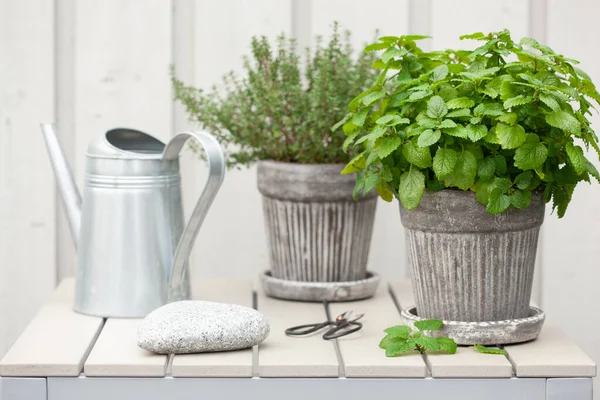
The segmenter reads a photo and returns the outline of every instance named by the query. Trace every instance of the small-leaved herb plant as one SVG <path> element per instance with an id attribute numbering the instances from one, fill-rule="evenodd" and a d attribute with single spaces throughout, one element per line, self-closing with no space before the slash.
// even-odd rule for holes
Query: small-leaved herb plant
<path id="1" fill-rule="evenodd" d="M 411 350 L 415 350 L 422 354 L 427 350 L 436 352 L 441 351 L 451 354 L 456 353 L 457 345 L 453 339 L 445 337 L 441 337 L 435 338 L 427 335 L 425 331 L 435 331 L 441 329 L 444 321 L 432 319 L 433 320 L 422 320 L 414 323 L 416 331 L 405 325 L 399 325 L 388 328 L 384 331 L 386 335 L 380 342 L 379 347 L 384 349 L 387 357 L 393 357 Z"/>
<path id="2" fill-rule="evenodd" d="M 578 63 L 527 37 L 515 43 L 507 30 L 489 34 L 477 33 L 460 37 L 482 41 L 482 45 L 472 50 L 451 50 L 424 52 L 415 43 L 426 36 L 381 37 L 378 42 L 367 46 L 365 51 L 383 51 L 373 67 L 383 70 L 375 83 L 349 103 L 349 113 L 331 129 L 335 131 L 341 127 L 347 136 L 343 149 L 361 150 L 345 168 L 344 173 L 358 173 L 355 193 L 376 190 L 384 200 L 391 201 L 395 195 L 406 209 L 417 208 L 425 190 L 434 191 L 449 189 L 475 192 L 476 198 L 492 214 L 502 213 L 511 208 L 524 209 L 530 204 L 532 193 L 541 192 L 546 202 L 552 201 L 559 217 L 563 216 L 577 184 L 581 181 L 600 180 L 597 168 L 584 156 L 584 148 L 592 147 L 599 155 L 598 139 L 591 126 L 589 118 L 594 103 L 599 104 L 600 95 L 588 75 L 576 67 Z"/>
<path id="3" fill-rule="evenodd" d="M 347 163 L 351 156 L 341 148 L 346 136 L 340 131 L 332 132 L 330 128 L 346 114 L 348 102 L 358 93 L 368 88 L 374 81 L 378 72 L 370 67 L 375 59 L 374 54 L 361 52 L 356 56 L 350 43 L 350 33 L 341 36 L 336 22 L 329 43 L 324 44 L 319 36 L 313 49 L 306 49 L 304 61 L 297 55 L 295 39 L 281 35 L 274 47 L 266 37 L 253 37 L 251 43 L 251 56 L 244 58 L 242 75 L 231 72 L 223 78 L 223 86 L 207 91 L 187 85 L 172 74 L 172 81 L 175 99 L 183 104 L 192 122 L 213 134 L 226 149 L 228 166 L 246 166 L 258 160 L 271 160 L 295 163 Z"/>

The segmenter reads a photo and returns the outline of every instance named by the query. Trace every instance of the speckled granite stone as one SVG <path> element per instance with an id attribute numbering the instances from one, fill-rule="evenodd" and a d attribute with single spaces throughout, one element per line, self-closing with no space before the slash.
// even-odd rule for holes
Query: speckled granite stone
<path id="1" fill-rule="evenodd" d="M 178 301 L 166 305 L 155 310 L 146 317 L 138 329 L 138 345 L 145 350 L 163 354 L 179 354 L 237 350 L 247 348 L 261 343 L 269 335 L 269 325 L 265 316 L 253 309 L 237 305 L 203 301 Z"/>

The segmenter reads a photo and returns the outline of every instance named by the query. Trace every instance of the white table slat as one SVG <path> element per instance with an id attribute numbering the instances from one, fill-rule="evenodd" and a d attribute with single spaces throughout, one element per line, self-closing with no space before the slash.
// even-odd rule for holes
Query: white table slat
<path id="1" fill-rule="evenodd" d="M 60 285 L 49 301 L 44 305 L 0 363 L 0 376 L 77 376 L 81 373 L 83 364 L 103 325 L 103 319 L 79 314 L 73 311 L 74 279 L 65 279 Z"/>
<path id="2" fill-rule="evenodd" d="M 556 326 L 545 325 L 539 337 L 534 341 L 522 344 L 510 345 L 505 347 L 515 368 L 516 377 L 596 377 L 596 364 Z"/>
<path id="3" fill-rule="evenodd" d="M 513 367 L 507 358 L 502 355 L 483 354 L 478 352 L 471 348 L 459 347 L 456 354 L 452 355 L 440 353 L 428 353 L 426 357 L 426 361 L 432 377 L 437 378 L 499 378 L 503 377 L 510 378 L 513 374 Z M 411 286 L 409 281 L 403 281 L 401 282 L 396 282 L 390 285 L 401 307 L 409 307 L 414 305 L 414 300 Z"/>
<path id="4" fill-rule="evenodd" d="M 239 350 L 241 351 L 207 353 L 195 354 L 175 355 L 172 362 L 171 373 L 173 377 L 251 377 L 253 372 L 253 358 L 252 349 Z M 194 299 L 201 300 L 221 302 L 251 307 L 253 306 L 253 286 L 251 280 L 211 279 L 194 281 L 192 287 L 192 295 Z"/>
<path id="5" fill-rule="evenodd" d="M 119 376 L 142 377 L 164 377 L 168 359 L 167 355 L 156 354 L 143 350 L 137 346 L 137 329 L 143 319 L 125 319 L 109 318 L 106 323 L 84 366 L 84 372 L 86 376 Z"/>
<path id="6" fill-rule="evenodd" d="M 365 313 L 364 317 L 360 320 L 363 324 L 363 328 L 358 332 L 339 338 L 338 340 L 346 377 L 357 378 L 395 377 L 400 378 L 422 378 L 426 376 L 426 367 L 422 357 L 416 352 L 408 353 L 398 357 L 385 357 L 385 351 L 377 346 L 385 334 L 383 330 L 400 322 L 400 316 L 390 295 L 386 284 L 382 282 L 373 298 L 356 302 L 340 303 L 330 303 L 331 318 L 334 318 L 343 312 L 351 310 L 355 314 Z"/>
<path id="7" fill-rule="evenodd" d="M 263 377 L 338 377 L 339 365 L 333 342 L 323 340 L 320 334 L 306 336 L 290 337 L 285 335 L 285 329 L 293 326 L 325 321 L 326 315 L 324 306 L 320 303 L 305 303 L 279 300 L 267 297 L 259 292 L 258 305 L 258 310 L 265 314 L 269 320 L 271 329 L 269 337 L 259 346 L 258 359 L 258 376 Z"/>

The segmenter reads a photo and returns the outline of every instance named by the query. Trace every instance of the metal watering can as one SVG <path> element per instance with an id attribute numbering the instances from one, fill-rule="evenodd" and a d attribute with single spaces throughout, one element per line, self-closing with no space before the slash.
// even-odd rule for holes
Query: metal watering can
<path id="1" fill-rule="evenodd" d="M 84 314 L 105 317 L 143 317 L 153 310 L 171 301 L 188 299 L 190 294 L 187 260 L 199 229 L 224 178 L 225 166 L 223 151 L 215 138 L 205 132 L 177 134 L 167 145 L 146 133 L 130 129 L 113 129 L 98 137 L 90 143 L 86 155 L 87 160 L 83 194 L 83 204 L 53 126 L 43 123 L 42 130 L 72 234 L 78 253 L 74 310 Z M 204 148 L 209 166 L 209 177 L 188 224 L 184 227 L 178 155 L 188 138 L 195 138 Z"/>

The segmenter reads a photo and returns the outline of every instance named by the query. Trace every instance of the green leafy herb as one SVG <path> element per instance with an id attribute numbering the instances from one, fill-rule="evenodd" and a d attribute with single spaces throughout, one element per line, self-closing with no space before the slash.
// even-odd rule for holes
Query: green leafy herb
<path id="1" fill-rule="evenodd" d="M 470 347 L 474 348 L 477 351 L 481 353 L 488 354 L 505 355 L 508 353 L 503 349 L 492 347 L 487 347 L 483 345 L 477 345 L 479 344 Z"/>
<path id="2" fill-rule="evenodd" d="M 381 51 L 381 57 L 372 64 L 381 70 L 379 77 L 372 85 L 349 102 L 349 113 L 341 116 L 336 129 L 344 130 L 349 151 L 361 154 L 362 165 L 352 162 L 351 173 L 359 174 L 358 186 L 372 176 L 378 177 L 374 186 L 381 197 L 389 201 L 393 195 L 409 210 L 417 207 L 425 190 L 456 189 L 475 192 L 476 199 L 484 205 L 489 213 L 500 214 L 512 208 L 523 209 L 529 206 L 532 196 L 544 194 L 545 202 L 551 202 L 559 217 L 563 217 L 578 182 L 600 180 L 599 172 L 586 155 L 586 150 L 594 150 L 600 157 L 600 147 L 590 120 L 595 105 L 600 105 L 600 94 L 588 75 L 577 67 L 577 62 L 530 38 L 514 41 L 507 30 L 485 34 L 480 32 L 460 37 L 477 41 L 471 50 L 445 50 L 424 52 L 418 45 L 419 36 L 381 37 L 377 43 L 367 46 L 367 51 Z"/>
<path id="3" fill-rule="evenodd" d="M 439 331 L 444 324 L 441 320 L 422 320 L 413 323 L 417 331 L 413 331 L 410 327 L 403 325 L 399 325 L 391 327 L 385 330 L 386 335 L 379 344 L 379 348 L 385 349 L 387 357 L 393 357 L 411 350 L 415 350 L 422 354 L 429 350 L 434 352 L 441 351 L 451 354 L 456 353 L 457 345 L 453 339 L 445 337 L 434 337 L 426 334 L 427 331 Z"/>
<path id="4" fill-rule="evenodd" d="M 355 96 L 375 82 L 378 71 L 371 68 L 375 57 L 375 53 L 363 53 L 355 58 L 349 33 L 341 34 L 335 23 L 328 44 L 317 38 L 316 44 L 306 51 L 306 59 L 301 61 L 295 40 L 282 34 L 274 45 L 265 37 L 253 37 L 251 43 L 251 54 L 243 59 L 243 74 L 230 72 L 223 79 L 223 84 L 208 91 L 185 84 L 171 72 L 175 99 L 182 103 L 193 123 L 213 134 L 226 149 L 228 166 L 246 166 L 258 160 L 268 159 L 286 162 L 305 163 L 347 163 L 359 150 L 350 146 L 353 140 L 358 138 L 358 129 L 373 125 L 372 116 L 367 108 L 387 95 L 380 87 L 370 89 L 351 104 L 352 113 L 347 113 L 347 106 Z M 387 45 L 371 46 L 372 50 L 387 49 Z M 398 114 L 393 122 L 398 123 L 402 116 Z"/>

